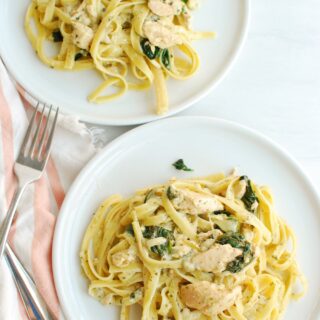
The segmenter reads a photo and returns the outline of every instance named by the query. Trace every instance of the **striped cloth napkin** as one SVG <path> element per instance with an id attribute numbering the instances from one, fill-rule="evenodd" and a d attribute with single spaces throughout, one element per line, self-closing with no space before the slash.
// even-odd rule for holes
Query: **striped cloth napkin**
<path id="1" fill-rule="evenodd" d="M 10 234 L 10 242 L 17 255 L 33 277 L 40 292 L 46 301 L 52 313 L 59 319 L 63 318 L 54 285 L 51 261 L 52 241 L 56 218 L 66 193 L 72 182 L 82 168 L 96 152 L 89 134 L 77 134 L 64 129 L 60 124 L 57 128 L 50 159 L 44 174 L 40 180 L 28 187 L 20 203 Z M 23 94 L 19 94 L 0 60 L 0 224 L 3 219 L 16 187 L 17 182 L 12 169 L 28 124 L 28 114 L 32 113 L 32 109 Z M 5 260 L 0 262 L 0 320 L 13 320 L 28 319 Z M 59 117 L 62 124 L 69 121 L 64 117 Z"/>

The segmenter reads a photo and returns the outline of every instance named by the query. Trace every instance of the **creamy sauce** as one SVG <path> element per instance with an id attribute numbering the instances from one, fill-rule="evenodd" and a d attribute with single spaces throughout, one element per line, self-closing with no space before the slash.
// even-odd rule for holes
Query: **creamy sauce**
<path id="1" fill-rule="evenodd" d="M 187 3 L 187 5 L 190 10 L 194 10 L 198 8 L 199 6 L 199 0 L 188 0 Z"/>
<path id="2" fill-rule="evenodd" d="M 175 244 L 173 248 L 172 249 L 172 257 L 175 258 L 180 258 L 184 256 L 189 254 L 192 250 L 193 249 L 189 246 L 185 244 L 186 237 L 184 235 L 178 234 L 175 237 Z"/>
<path id="3" fill-rule="evenodd" d="M 91 24 L 91 20 L 86 9 L 86 3 L 85 1 L 80 4 L 80 5 L 72 14 L 71 18 L 76 22 L 78 22 L 88 26 Z"/>
<path id="4" fill-rule="evenodd" d="M 198 320 L 202 318 L 201 312 L 197 310 L 195 310 L 191 311 L 190 309 L 186 308 L 185 307 L 182 311 L 181 316 L 182 314 L 182 319 L 193 320 Z"/>
<path id="5" fill-rule="evenodd" d="M 106 305 L 109 305 L 113 303 L 113 300 L 114 294 L 112 293 L 105 295 L 103 299 L 101 299 L 101 302 Z"/>
<path id="6" fill-rule="evenodd" d="M 73 29 L 72 37 L 73 43 L 82 49 L 88 50 L 94 36 L 94 31 L 89 27 L 85 25 L 78 22 L 74 22 L 73 25 L 74 31 Z"/>
<path id="7" fill-rule="evenodd" d="M 201 243 L 200 247 L 201 251 L 206 251 L 212 247 L 215 242 L 215 239 L 210 238 L 208 239 L 207 239 Z"/>
<path id="8" fill-rule="evenodd" d="M 125 267 L 129 265 L 132 262 L 136 260 L 136 255 L 135 251 L 131 248 L 128 249 L 120 251 L 114 254 L 113 254 L 111 258 L 114 265 L 118 267 Z"/>
<path id="9" fill-rule="evenodd" d="M 223 234 L 223 232 L 217 229 L 215 229 L 205 232 L 199 233 L 198 236 L 199 241 L 202 241 L 200 242 L 207 240 L 209 238 L 217 239 L 217 238 Z"/>
<path id="10" fill-rule="evenodd" d="M 95 19 L 99 16 L 98 11 L 97 5 L 96 7 L 94 4 L 88 4 L 86 8 L 86 9 L 88 13 L 91 17 L 91 18 Z"/>
<path id="11" fill-rule="evenodd" d="M 242 180 L 238 181 L 234 188 L 234 192 L 235 198 L 240 199 L 243 197 L 246 191 L 246 182 L 245 180 Z"/>

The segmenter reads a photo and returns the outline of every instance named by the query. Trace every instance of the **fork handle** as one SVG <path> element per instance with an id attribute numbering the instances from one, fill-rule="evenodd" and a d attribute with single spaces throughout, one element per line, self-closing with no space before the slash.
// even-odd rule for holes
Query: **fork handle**
<path id="1" fill-rule="evenodd" d="M 19 186 L 14 195 L 4 220 L 2 224 L 2 226 L 0 226 L 0 261 L 1 261 L 6 245 L 8 236 L 13 219 L 19 202 L 24 191 L 27 185 L 28 184 L 22 184 L 24 185 L 19 185 Z"/>
<path id="2" fill-rule="evenodd" d="M 5 257 L 7 261 L 13 276 L 15 282 L 20 294 L 26 309 L 28 316 L 29 320 L 53 320 L 54 318 L 50 313 L 43 299 L 38 291 L 34 282 L 30 275 L 16 256 L 8 244 L 6 246 Z"/>

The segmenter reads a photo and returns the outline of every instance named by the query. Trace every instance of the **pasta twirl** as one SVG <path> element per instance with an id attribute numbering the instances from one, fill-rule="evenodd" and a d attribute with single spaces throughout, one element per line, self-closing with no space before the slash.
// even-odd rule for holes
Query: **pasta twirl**
<path id="1" fill-rule="evenodd" d="M 131 306 L 138 303 L 142 308 L 142 319 L 201 319 L 241 320 L 248 319 L 263 320 L 275 320 L 281 318 L 290 300 L 299 298 L 305 293 L 306 282 L 295 261 L 296 242 L 294 232 L 275 212 L 272 195 L 269 188 L 255 184 L 245 176 L 218 174 L 199 179 L 177 180 L 173 179 L 163 185 L 159 185 L 136 192 L 132 197 L 124 199 L 120 196 L 111 196 L 97 210 L 85 233 L 80 252 L 81 265 L 85 275 L 89 282 L 89 293 L 103 304 L 121 305 L 121 320 L 128 320 Z"/>
<path id="2" fill-rule="evenodd" d="M 90 102 L 103 103 L 120 97 L 128 90 L 144 90 L 154 86 L 155 90 L 157 113 L 161 114 L 166 112 L 169 104 L 165 82 L 166 77 L 182 80 L 194 75 L 199 66 L 199 57 L 190 44 L 192 40 L 213 37 L 214 33 L 206 32 L 194 32 L 191 28 L 191 13 L 198 1 L 169 0 L 33 0 L 28 8 L 25 19 L 25 29 L 28 37 L 39 58 L 47 65 L 55 69 L 70 70 L 94 69 L 101 74 L 103 81 L 88 97 Z M 52 56 L 47 55 L 46 44 L 47 40 L 58 44 L 58 53 Z"/>

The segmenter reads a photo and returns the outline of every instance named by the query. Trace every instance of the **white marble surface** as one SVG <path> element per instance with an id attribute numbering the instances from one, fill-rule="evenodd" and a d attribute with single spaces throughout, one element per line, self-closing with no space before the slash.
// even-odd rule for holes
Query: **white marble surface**
<path id="1" fill-rule="evenodd" d="M 252 0 L 252 8 L 251 21 L 247 40 L 238 60 L 231 71 L 221 84 L 206 98 L 188 110 L 180 115 L 207 115 L 235 121 L 260 131 L 281 145 L 296 157 L 313 179 L 315 184 L 320 186 L 320 0 Z M 109 138 L 114 138 L 129 128 L 107 128 Z"/>

